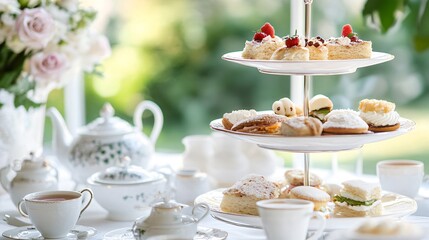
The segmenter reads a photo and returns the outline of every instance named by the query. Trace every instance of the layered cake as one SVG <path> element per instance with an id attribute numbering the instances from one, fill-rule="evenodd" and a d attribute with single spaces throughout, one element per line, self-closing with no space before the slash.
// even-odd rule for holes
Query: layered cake
<path id="1" fill-rule="evenodd" d="M 246 59 L 256 59 L 267 60 L 271 59 L 273 52 L 284 45 L 283 40 L 279 37 L 275 35 L 275 30 L 273 26 L 269 23 L 265 23 L 260 29 L 259 31 L 255 33 L 252 41 L 246 41 L 245 46 L 242 52 L 242 57 Z"/>
<path id="2" fill-rule="evenodd" d="M 372 41 L 366 41 L 359 39 L 356 33 L 354 33 L 350 24 L 345 24 L 342 29 L 342 36 L 338 38 L 331 38 L 326 42 L 326 46 L 328 49 L 328 60 L 354 59 L 361 59 L 370 58 L 372 54 Z"/>
<path id="3" fill-rule="evenodd" d="M 256 204 L 257 201 L 269 199 L 278 198 L 280 194 L 280 190 L 279 186 L 275 183 L 268 180 L 265 177 L 257 175 L 250 175 L 237 182 L 231 187 L 223 191 L 223 197 L 221 202 L 220 207 L 222 211 L 241 214 L 258 215 L 258 212 Z"/>
<path id="4" fill-rule="evenodd" d="M 306 41 L 306 46 L 309 50 L 309 59 L 312 60 L 327 60 L 328 58 L 328 49 L 325 45 L 325 43 L 324 39 L 319 36 L 317 37 L 311 38 L 310 40 Z"/>

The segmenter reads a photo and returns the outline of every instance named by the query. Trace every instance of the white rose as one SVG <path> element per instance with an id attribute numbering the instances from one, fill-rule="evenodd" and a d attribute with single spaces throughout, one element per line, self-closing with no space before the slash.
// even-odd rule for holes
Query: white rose
<path id="1" fill-rule="evenodd" d="M 25 9 L 19 16 L 16 22 L 16 26 L 17 33 L 21 41 L 30 49 L 40 49 L 46 46 L 47 44 L 52 38 L 55 32 L 55 27 L 53 18 L 42 8 L 36 8 L 32 9 Z"/>
<path id="2" fill-rule="evenodd" d="M 41 52 L 32 56 L 29 62 L 29 73 L 35 78 L 38 83 L 45 85 L 52 81 L 59 81 L 62 74 L 67 68 L 68 64 L 67 59 L 63 54 L 59 53 L 47 53 Z"/>
<path id="3" fill-rule="evenodd" d="M 0 3 L 0 11 L 3 12 L 13 12 L 15 13 L 19 11 L 19 8 L 20 6 L 17 0 L 1 0 Z"/>
<path id="4" fill-rule="evenodd" d="M 8 34 L 6 40 L 6 44 L 13 52 L 18 53 L 22 52 L 25 48 L 26 46 L 18 37 L 18 36 L 11 34 L 9 34 L 10 32 L 5 33 Z"/>

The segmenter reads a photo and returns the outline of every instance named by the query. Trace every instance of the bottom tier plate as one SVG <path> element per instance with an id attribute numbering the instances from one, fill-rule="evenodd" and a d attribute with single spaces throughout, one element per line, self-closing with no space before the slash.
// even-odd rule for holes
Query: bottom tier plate
<path id="1" fill-rule="evenodd" d="M 217 189 L 204 194 L 203 194 L 196 198 L 195 203 L 206 203 L 210 206 L 211 214 L 214 218 L 228 223 L 240 226 L 254 228 L 262 228 L 262 223 L 260 217 L 251 215 L 239 214 L 225 212 L 220 209 L 220 204 L 223 197 L 222 191 L 225 189 Z M 392 193 L 384 192 L 382 198 L 383 212 L 382 216 L 370 217 L 374 219 L 391 218 L 401 218 L 413 214 L 417 209 L 417 203 L 413 199 L 400 195 Z M 359 225 L 368 218 L 363 217 L 345 218 L 337 218 L 333 216 L 326 220 L 326 231 L 329 231 L 341 229 L 348 229 Z M 311 220 L 310 223 L 309 230 L 316 230 L 318 226 L 317 220 Z"/>
<path id="2" fill-rule="evenodd" d="M 338 135 L 327 135 L 307 137 L 291 137 L 278 135 L 245 133 L 228 130 L 223 127 L 222 123 L 222 119 L 213 120 L 210 124 L 210 127 L 215 131 L 223 133 L 235 138 L 256 144 L 263 148 L 286 151 L 307 153 L 316 152 L 326 152 L 350 150 L 362 147 L 365 144 L 377 142 L 393 138 L 404 134 L 414 129 L 415 123 L 409 119 L 401 118 L 400 123 L 401 127 L 397 130 L 389 132 L 384 132 L 360 134 Z"/>

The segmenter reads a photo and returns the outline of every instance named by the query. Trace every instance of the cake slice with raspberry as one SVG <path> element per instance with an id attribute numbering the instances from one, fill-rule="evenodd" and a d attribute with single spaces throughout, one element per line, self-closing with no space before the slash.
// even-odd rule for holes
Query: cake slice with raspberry
<path id="1" fill-rule="evenodd" d="M 331 60 L 356 59 L 360 59 L 371 58 L 372 52 L 372 41 L 366 41 L 359 39 L 356 33 L 354 33 L 352 28 L 350 24 L 345 24 L 342 29 L 342 36 L 338 38 L 331 38 L 326 42 L 326 46 L 328 49 L 328 59 Z"/>
<path id="2" fill-rule="evenodd" d="M 310 59 L 310 55 L 309 50 L 301 45 L 301 40 L 295 31 L 295 35 L 291 36 L 287 36 L 285 39 L 285 46 L 279 48 L 272 54 L 271 59 L 272 60 L 279 60 L 300 61 L 307 61 Z"/>
<path id="3" fill-rule="evenodd" d="M 271 24 L 267 22 L 260 29 L 260 30 L 255 33 L 252 41 L 246 41 L 245 46 L 242 52 L 242 57 L 246 59 L 250 59 L 269 60 L 275 50 L 283 46 L 283 39 L 275 35 L 275 29 Z"/>

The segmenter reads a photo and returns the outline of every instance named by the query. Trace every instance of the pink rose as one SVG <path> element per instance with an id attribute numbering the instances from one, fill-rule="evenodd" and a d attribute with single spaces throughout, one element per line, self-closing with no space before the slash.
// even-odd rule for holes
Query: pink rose
<path id="1" fill-rule="evenodd" d="M 19 16 L 16 22 L 16 28 L 18 35 L 19 39 L 30 49 L 40 49 L 46 46 L 52 38 L 54 34 L 55 27 L 53 18 L 42 8 L 36 8 L 32 9 L 24 9 L 22 13 Z"/>
<path id="2" fill-rule="evenodd" d="M 29 63 L 29 72 L 34 78 L 35 76 L 36 81 L 43 82 L 52 80 L 56 81 L 60 81 L 61 74 L 66 70 L 67 66 L 67 59 L 63 54 L 59 53 L 45 53 L 41 52 L 32 56 Z"/>

